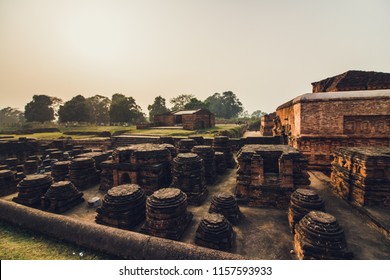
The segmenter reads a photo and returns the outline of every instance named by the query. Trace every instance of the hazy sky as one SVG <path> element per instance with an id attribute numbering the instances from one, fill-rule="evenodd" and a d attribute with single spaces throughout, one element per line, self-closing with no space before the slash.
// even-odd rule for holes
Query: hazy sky
<path id="1" fill-rule="evenodd" d="M 9 106 L 23 109 L 35 93 L 59 97 L 66 101 L 79 93 L 87 97 L 97 94 L 109 96 L 117 92 L 133 97 L 147 114 L 147 107 L 159 94 L 168 100 L 180 94 L 192 94 L 202 100 L 216 92 L 231 90 L 237 95 L 249 112 L 259 109 L 268 112 L 274 111 L 277 106 L 301 94 L 312 91 L 310 83 L 350 70 L 366 70 L 390 72 L 390 1 L 386 0 L 340 0 L 308 1 L 248 0 L 169 0 L 111 1 L 0 0 L 0 109 Z"/>

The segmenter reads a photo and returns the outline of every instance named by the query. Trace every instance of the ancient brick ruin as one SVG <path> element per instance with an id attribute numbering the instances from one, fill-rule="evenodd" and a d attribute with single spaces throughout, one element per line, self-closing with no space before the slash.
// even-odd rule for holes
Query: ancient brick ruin
<path id="1" fill-rule="evenodd" d="M 165 114 L 155 115 L 153 121 L 155 126 L 183 126 L 183 129 L 194 130 L 207 128 L 215 126 L 215 117 L 213 113 L 206 109 L 200 109 L 196 110 L 191 110 L 171 112 L 163 113 Z"/>
<path id="2" fill-rule="evenodd" d="M 372 147 L 362 148 L 355 148 L 339 147 L 334 150 L 334 159 L 332 163 L 332 167 L 331 180 L 334 192 L 344 199 L 360 206 L 390 206 L 390 147 L 386 147 L 376 148 Z"/>
<path id="3" fill-rule="evenodd" d="M 83 193 L 79 192 L 77 188 L 69 181 L 60 181 L 52 184 L 48 189 L 41 199 L 41 209 L 52 212 L 57 213 L 63 213 L 84 201 L 83 197 Z"/>
<path id="4" fill-rule="evenodd" d="M 325 207 L 324 202 L 318 195 L 314 190 L 308 189 L 303 189 L 299 188 L 292 193 L 288 210 L 288 219 L 290 228 L 292 233 L 296 232 L 295 231 L 295 225 L 298 224 L 301 219 L 311 211 L 320 211 L 325 212 Z"/>
<path id="5" fill-rule="evenodd" d="M 104 161 L 101 165 L 105 180 L 103 183 L 102 189 L 108 189 L 107 182 L 112 173 L 113 186 L 117 186 L 123 184 L 137 184 L 141 186 L 148 195 L 161 188 L 170 186 L 171 180 L 171 166 L 172 156 L 170 151 L 166 146 L 170 144 L 137 144 L 129 146 L 117 148 L 113 153 L 113 159 L 109 161 Z"/>
<path id="6" fill-rule="evenodd" d="M 180 189 L 186 194 L 188 198 L 188 203 L 196 205 L 201 205 L 205 199 L 208 193 L 205 180 L 205 175 L 204 164 L 203 159 L 196 154 L 192 153 L 180 153 L 173 159 L 172 178 L 172 182 L 171 187 Z"/>
<path id="7" fill-rule="evenodd" d="M 309 168 L 323 171 L 329 174 L 334 148 L 343 146 L 350 147 L 385 146 L 390 146 L 390 111 L 389 107 L 390 99 L 390 90 L 384 90 L 347 91 L 339 92 L 324 92 L 310 93 L 299 96 L 288 102 L 278 107 L 276 113 L 278 122 L 278 126 L 274 128 L 274 133 L 288 137 L 288 144 L 301 151 L 307 158 L 309 162 Z"/>
<path id="8" fill-rule="evenodd" d="M 274 113 L 268 114 L 261 117 L 260 126 L 259 130 L 261 136 L 271 136 L 273 135 L 273 131 L 272 130 L 274 126 L 274 121 L 273 121 L 276 116 L 276 115 L 275 111 Z"/>
<path id="9" fill-rule="evenodd" d="M 316 82 L 312 82 L 313 89 L 312 93 L 323 92 L 346 91 L 368 90 L 390 89 L 390 74 L 388 73 L 377 72 L 371 71 L 371 72 L 351 70 L 336 76 L 332 77 Z"/>
<path id="10" fill-rule="evenodd" d="M 230 251 L 234 244 L 234 239 L 235 235 L 231 225 L 227 219 L 223 215 L 215 213 L 207 214 L 201 221 L 196 232 L 195 241 L 196 244 L 202 246 L 214 249 L 221 250 Z"/>
<path id="11" fill-rule="evenodd" d="M 218 213 L 222 215 L 227 219 L 233 224 L 238 224 L 240 215 L 240 211 L 235 196 L 229 193 L 218 193 L 217 195 L 213 196 L 210 206 L 209 211 L 209 213 Z"/>
<path id="12" fill-rule="evenodd" d="M 352 253 L 348 250 L 345 238 L 344 231 L 339 224 L 335 217 L 326 213 L 318 211 L 311 211 L 300 220 L 299 224 L 295 227 L 294 244 L 295 252 L 297 255 L 298 259 L 331 260 L 350 259 L 353 257 Z"/>
<path id="13" fill-rule="evenodd" d="M 175 240 L 179 240 L 192 219 L 193 215 L 187 211 L 187 195 L 183 192 L 176 188 L 164 188 L 155 192 L 147 198 L 146 207 L 146 221 L 142 228 L 142 232 L 151 235 Z"/>
<path id="14" fill-rule="evenodd" d="M 13 171 L 8 169 L 1 169 L 0 172 L 0 196 L 2 196 L 10 194 L 15 192 L 16 190 L 17 181 L 16 180 L 16 172 Z"/>
<path id="15" fill-rule="evenodd" d="M 41 198 L 47 191 L 52 184 L 53 180 L 50 176 L 42 174 L 35 174 L 33 175 L 27 175 L 17 186 L 18 191 L 17 196 L 13 198 L 14 202 L 28 206 L 35 207 L 39 207 L 41 203 Z"/>
<path id="16" fill-rule="evenodd" d="M 292 192 L 299 187 L 306 187 L 310 184 L 309 177 L 306 169 L 307 161 L 298 150 L 286 145 L 245 145 L 239 152 L 237 156 L 238 162 L 236 195 L 238 202 L 260 207 L 270 207 L 287 208 Z"/>
<path id="17" fill-rule="evenodd" d="M 97 223 L 113 227 L 125 229 L 130 229 L 145 220 L 146 202 L 146 198 L 144 190 L 135 184 L 125 184 L 109 189 L 106 195 L 104 196 L 101 207 L 97 208 L 97 214 L 95 220 Z"/>

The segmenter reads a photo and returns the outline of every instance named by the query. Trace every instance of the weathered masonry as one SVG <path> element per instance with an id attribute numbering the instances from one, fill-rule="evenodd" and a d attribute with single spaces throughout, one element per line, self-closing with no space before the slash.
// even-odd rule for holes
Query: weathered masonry
<path id="1" fill-rule="evenodd" d="M 390 89 L 378 90 L 331 92 L 310 93 L 299 96 L 277 108 L 276 114 L 279 121 L 279 126 L 274 131 L 278 134 L 283 134 L 287 135 L 289 144 L 303 153 L 308 159 L 310 168 L 320 170 L 329 173 L 332 159 L 332 152 L 335 148 L 340 146 L 355 147 L 378 146 L 390 146 Z"/>
<path id="2" fill-rule="evenodd" d="M 289 203 L 291 194 L 299 187 L 307 187 L 310 183 L 309 176 L 306 170 L 307 165 L 307 161 L 298 150 L 286 145 L 245 145 L 240 151 L 237 158 L 239 166 L 237 172 L 236 198 L 237 196 L 237 202 L 259 207 L 268 207 L 287 208 Z"/>
<path id="3" fill-rule="evenodd" d="M 390 147 L 372 148 L 374 147 L 362 148 L 347 148 L 342 147 L 335 149 L 332 167 L 331 179 L 334 192 L 346 200 L 359 206 L 390 206 Z"/>
<path id="4" fill-rule="evenodd" d="M 215 117 L 213 113 L 206 109 L 200 109 L 196 110 L 190 110 L 173 112 L 169 112 L 155 116 L 153 121 L 155 125 L 160 126 L 177 126 L 175 125 L 183 126 L 183 129 L 193 130 L 207 128 L 215 126 Z"/>

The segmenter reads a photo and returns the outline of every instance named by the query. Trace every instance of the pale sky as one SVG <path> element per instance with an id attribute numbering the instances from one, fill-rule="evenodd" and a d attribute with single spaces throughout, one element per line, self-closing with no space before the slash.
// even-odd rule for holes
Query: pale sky
<path id="1" fill-rule="evenodd" d="M 297 96 L 312 91 L 310 83 L 351 70 L 390 72 L 390 0 L 323 0 L 292 1 L 264 0 L 169 0 L 111 1 L 0 0 L 0 109 L 9 106 L 22 109 L 34 94 L 44 94 L 58 97 L 66 101 L 79 94 L 89 97 L 98 94 L 110 97 L 117 92 L 134 97 L 145 113 L 156 96 L 160 95 L 168 100 L 180 94 L 192 94 L 202 100 L 216 92 L 233 91 L 250 113 L 258 109 L 270 113 L 283 103 Z"/>

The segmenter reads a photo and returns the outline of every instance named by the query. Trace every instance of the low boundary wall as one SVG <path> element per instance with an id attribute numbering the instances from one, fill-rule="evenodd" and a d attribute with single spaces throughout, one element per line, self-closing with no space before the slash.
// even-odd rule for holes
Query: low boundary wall
<path id="1" fill-rule="evenodd" d="M 76 219 L 39 210 L 0 199 L 0 219 L 15 225 L 59 239 L 111 255 L 126 259 L 138 259 L 136 260 L 151 259 L 195 260 L 222 259 L 229 260 L 236 259 L 244 259 L 241 255 L 233 254 L 175 241 L 151 236 L 92 223 L 78 221 Z"/>

